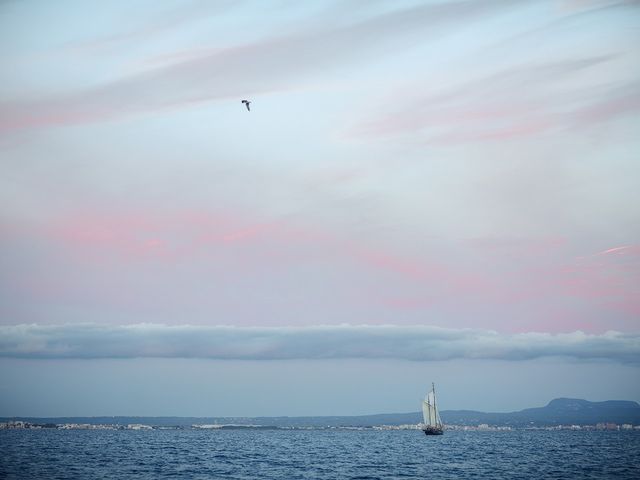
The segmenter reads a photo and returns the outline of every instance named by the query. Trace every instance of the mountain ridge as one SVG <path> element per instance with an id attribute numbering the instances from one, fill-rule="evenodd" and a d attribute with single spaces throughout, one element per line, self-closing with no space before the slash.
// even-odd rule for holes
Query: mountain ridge
<path id="1" fill-rule="evenodd" d="M 599 423 L 640 424 L 640 404 L 634 401 L 622 400 L 611 400 L 596 402 L 579 399 L 562 397 L 554 399 L 542 407 L 527 408 L 523 410 L 503 413 L 493 412 L 480 412 L 464 410 L 453 410 L 440 412 L 444 422 L 451 424 L 480 424 L 485 423 L 493 425 L 514 426 L 546 426 L 563 424 L 592 425 Z"/>

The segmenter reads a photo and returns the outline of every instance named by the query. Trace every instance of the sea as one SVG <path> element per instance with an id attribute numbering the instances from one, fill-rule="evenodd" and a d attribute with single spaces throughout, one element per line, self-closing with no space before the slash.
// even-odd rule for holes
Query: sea
<path id="1" fill-rule="evenodd" d="M 0 479 L 354 479 L 640 479 L 640 431 L 556 431 L 534 430 L 508 431 L 447 431 L 441 436 L 427 436 L 416 430 L 136 430 L 0 430 Z"/>

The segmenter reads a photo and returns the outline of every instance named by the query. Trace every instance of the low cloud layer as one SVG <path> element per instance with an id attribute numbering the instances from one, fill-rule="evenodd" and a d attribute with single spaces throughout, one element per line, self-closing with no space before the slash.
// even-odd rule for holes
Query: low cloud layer
<path id="1" fill-rule="evenodd" d="M 384 326 L 352 325 L 300 327 L 169 326 L 157 324 L 144 324 L 121 326 L 90 324 L 49 326 L 33 324 L 0 326 L 0 356 L 18 358 L 73 358 L 78 359 L 152 357 L 173 358 L 203 358 L 233 360 L 331 359 L 354 358 L 383 358 L 422 361 L 461 359 L 525 360 L 546 357 L 565 357 L 583 360 L 605 359 L 622 363 L 636 363 L 640 361 L 640 334 L 609 332 L 599 335 L 590 335 L 579 331 L 563 334 L 528 333 L 507 335 L 488 330 L 464 329 L 448 329 L 426 326 Z"/>

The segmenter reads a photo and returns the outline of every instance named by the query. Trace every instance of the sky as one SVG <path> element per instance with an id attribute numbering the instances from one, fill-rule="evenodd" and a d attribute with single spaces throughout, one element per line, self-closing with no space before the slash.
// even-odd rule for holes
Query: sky
<path id="1" fill-rule="evenodd" d="M 224 416 L 365 414 L 416 411 L 430 383 L 436 382 L 441 408 L 507 411 L 543 405 L 555 397 L 640 400 L 640 3 L 614 0 L 252 1 L 145 0 L 108 2 L 5 0 L 0 7 L 0 416 L 149 415 Z"/>

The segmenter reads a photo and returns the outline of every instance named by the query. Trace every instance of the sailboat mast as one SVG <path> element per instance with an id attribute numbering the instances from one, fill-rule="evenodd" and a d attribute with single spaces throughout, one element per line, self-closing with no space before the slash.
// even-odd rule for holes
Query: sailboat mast
<path id="1" fill-rule="evenodd" d="M 438 422 L 438 416 L 439 416 L 437 411 L 436 404 L 435 385 L 433 381 L 432 383 L 433 400 L 434 418 L 434 422 L 437 426 Z"/>

